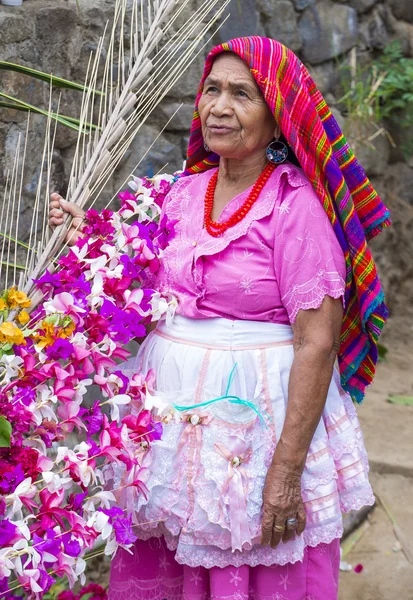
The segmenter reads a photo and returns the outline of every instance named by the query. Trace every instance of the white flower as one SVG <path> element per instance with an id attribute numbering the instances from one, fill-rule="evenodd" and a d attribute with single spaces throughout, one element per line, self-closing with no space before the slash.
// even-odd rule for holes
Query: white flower
<path id="1" fill-rule="evenodd" d="M 152 297 L 150 303 L 151 307 L 150 314 L 152 314 L 152 321 L 157 321 L 165 317 L 166 323 L 168 326 L 172 323 L 178 304 L 177 299 L 171 295 L 166 296 L 168 297 L 163 296 L 157 291 Z"/>
<path id="2" fill-rule="evenodd" d="M 169 399 L 166 398 L 166 395 L 152 395 L 146 388 L 145 403 L 145 410 L 151 411 L 156 408 L 156 415 L 160 415 L 162 413 L 171 406 Z"/>
<path id="3" fill-rule="evenodd" d="M 64 489 L 70 489 L 73 483 L 71 477 L 62 477 L 58 474 L 48 471 L 50 472 L 43 472 L 42 477 L 46 484 L 49 492 L 53 493 L 58 491 L 63 488 Z"/>
<path id="4" fill-rule="evenodd" d="M 23 361 L 21 357 L 17 356 L 4 354 L 0 358 L 0 371 L 3 377 L 2 384 L 8 384 L 12 379 L 16 378 L 19 374 L 19 368 Z"/>
<path id="5" fill-rule="evenodd" d="M 14 570 L 14 564 L 10 557 L 11 552 L 11 548 L 4 548 L 0 550 L 0 579 L 7 578 L 11 575 L 12 570 Z"/>
<path id="6" fill-rule="evenodd" d="M 109 516 L 100 511 L 97 511 L 90 517 L 87 523 L 88 527 L 92 527 L 96 531 L 102 535 L 102 539 L 105 540 L 111 535 L 112 531 L 112 526 L 109 522 Z"/>
<path id="7" fill-rule="evenodd" d="M 125 405 L 131 403 L 131 397 L 126 394 L 120 394 L 108 399 L 105 403 L 109 404 L 111 408 L 111 419 L 112 421 L 116 420 L 118 422 L 120 418 L 119 406 Z"/>
<path id="8" fill-rule="evenodd" d="M 35 495 L 37 491 L 36 487 L 32 483 L 32 479 L 30 477 L 25 479 L 15 488 L 14 492 L 6 496 L 9 505 L 12 504 L 12 505 L 8 513 L 7 518 L 12 517 L 16 512 L 21 520 L 22 517 L 21 509 L 23 505 L 21 498 L 22 496 L 26 497 L 31 498 Z"/>
<path id="9" fill-rule="evenodd" d="M 119 546 L 118 541 L 117 543 L 116 538 L 112 538 L 106 543 L 104 554 L 108 556 L 113 555 L 115 553 Z"/>

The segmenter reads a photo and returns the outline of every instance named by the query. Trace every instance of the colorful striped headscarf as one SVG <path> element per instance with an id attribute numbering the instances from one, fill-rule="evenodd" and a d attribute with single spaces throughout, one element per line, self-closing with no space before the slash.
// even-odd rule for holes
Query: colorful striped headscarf
<path id="1" fill-rule="evenodd" d="M 215 154 L 205 152 L 198 106 L 204 83 L 212 68 L 214 58 L 222 52 L 233 52 L 247 64 L 267 103 L 307 177 L 312 184 L 329 217 L 344 253 L 347 272 L 346 278 L 345 311 L 341 336 L 341 345 L 338 358 L 342 385 L 358 403 L 362 401 L 366 387 L 373 379 L 378 356 L 378 339 L 388 313 L 384 301 L 384 295 L 367 242 L 390 223 L 390 213 L 383 204 L 354 155 L 326 103 L 307 70 L 293 52 L 275 40 L 255 36 L 231 40 L 213 49 L 208 55 L 197 98 L 189 143 L 186 175 L 200 172 L 218 165 L 219 157 Z"/>

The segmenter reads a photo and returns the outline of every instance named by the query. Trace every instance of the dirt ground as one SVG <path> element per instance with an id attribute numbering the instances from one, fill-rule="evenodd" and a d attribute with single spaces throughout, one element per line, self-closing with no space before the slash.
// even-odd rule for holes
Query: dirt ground
<path id="1" fill-rule="evenodd" d="M 361 573 L 342 572 L 340 576 L 340 589 L 339 600 L 413 600 L 413 407 L 393 405 L 387 402 L 388 394 L 413 396 L 413 321 L 405 318 L 389 319 L 382 341 L 389 351 L 385 361 L 379 365 L 375 381 L 368 392 L 365 401 L 358 411 L 371 464 L 371 479 L 377 500 L 377 505 L 368 518 L 369 526 L 362 528 L 365 532 L 345 560 L 353 566 L 360 564 L 364 567 Z M 412 555 L 409 563 L 401 546 Z M 396 521 L 396 533 L 391 518 Z"/>

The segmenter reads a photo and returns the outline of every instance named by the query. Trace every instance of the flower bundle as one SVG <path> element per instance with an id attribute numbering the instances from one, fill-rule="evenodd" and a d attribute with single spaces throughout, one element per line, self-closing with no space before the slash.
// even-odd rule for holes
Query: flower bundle
<path id="1" fill-rule="evenodd" d="M 102 473 L 114 464 L 127 472 L 127 498 L 147 492 L 143 479 L 145 457 L 151 442 L 161 437 L 162 425 L 144 406 L 146 395 L 153 393 L 154 373 L 135 373 L 129 377 L 118 366 L 129 354 L 124 348 L 130 341 L 146 335 L 145 325 L 160 317 L 172 317 L 175 307 L 175 299 L 163 296 L 150 287 L 169 238 L 173 235 L 173 224 L 160 217 L 162 201 L 174 180 L 172 176 L 162 175 L 150 180 L 134 179 L 131 183 L 132 191 L 120 193 L 121 207 L 118 212 L 88 210 L 81 239 L 58 262 L 54 271 L 49 270 L 35 282 L 45 300 L 30 311 L 30 298 L 15 288 L 5 290 L 0 302 L 0 600 L 21 597 L 42 598 L 57 578 L 66 577 L 71 588 L 78 579 L 84 584 L 85 558 L 98 545 L 104 554 L 113 554 L 119 546 L 127 548 L 135 541 L 132 518 L 125 510 L 121 486 L 117 490 L 109 489 Z M 122 416 L 121 407 L 128 406 L 128 416 Z M 91 389 L 97 397 L 90 399 Z"/>

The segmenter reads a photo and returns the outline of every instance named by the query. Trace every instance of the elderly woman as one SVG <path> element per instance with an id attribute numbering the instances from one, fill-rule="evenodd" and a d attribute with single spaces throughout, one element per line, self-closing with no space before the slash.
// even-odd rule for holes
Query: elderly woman
<path id="1" fill-rule="evenodd" d="M 195 108 L 186 169 L 166 199 L 163 212 L 178 224 L 155 279 L 157 288 L 175 295 L 179 303 L 173 325 L 159 323 L 126 368 L 156 372 L 156 395 L 169 400 L 172 410 L 165 416 L 163 438 L 153 443 L 146 454 L 148 498 L 142 496 L 135 507 L 140 537 L 132 553 L 119 551 L 112 566 L 110 600 L 215 600 L 333 600 L 337 597 L 342 512 L 375 502 L 367 477 L 368 463 L 352 397 L 360 402 L 366 385 L 371 381 L 377 356 L 376 343 L 386 315 L 383 296 L 366 240 L 389 223 L 389 214 L 374 191 L 304 66 L 292 52 L 274 40 L 253 37 L 233 40 L 214 49 L 207 58 Z M 50 223 L 60 224 L 62 215 L 55 196 Z M 341 378 L 334 366 L 338 354 Z"/>

